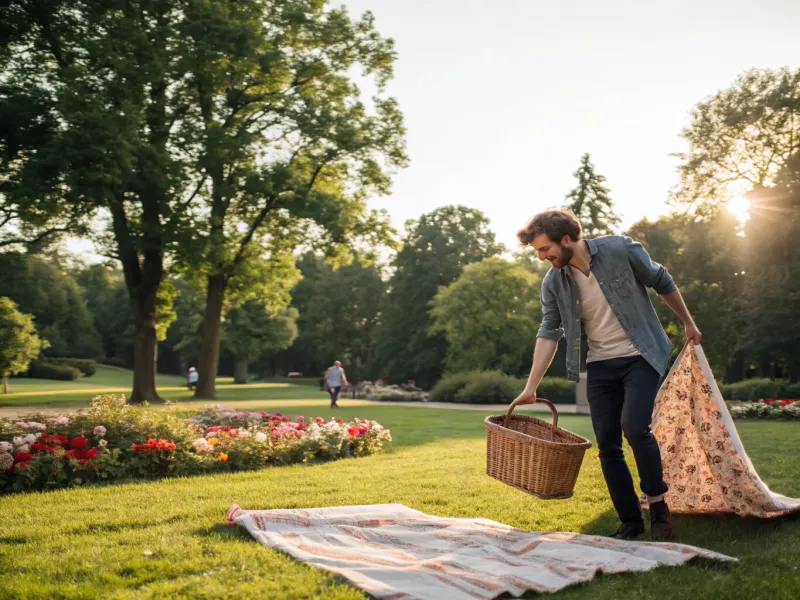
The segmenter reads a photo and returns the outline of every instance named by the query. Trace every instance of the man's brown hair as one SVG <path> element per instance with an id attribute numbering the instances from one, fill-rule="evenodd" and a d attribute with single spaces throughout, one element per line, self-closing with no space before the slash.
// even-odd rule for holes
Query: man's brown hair
<path id="1" fill-rule="evenodd" d="M 559 243 L 566 234 L 574 241 L 578 241 L 582 235 L 581 225 L 572 211 L 568 210 L 549 210 L 537 214 L 528 221 L 524 227 L 517 232 L 517 237 L 523 246 L 528 246 L 537 235 L 546 234 L 552 242 Z"/>

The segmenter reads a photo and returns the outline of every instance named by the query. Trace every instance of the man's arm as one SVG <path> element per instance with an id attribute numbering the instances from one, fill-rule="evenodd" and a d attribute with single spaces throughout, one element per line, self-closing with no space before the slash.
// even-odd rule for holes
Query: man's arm
<path id="1" fill-rule="evenodd" d="M 537 337 L 531 371 L 525 388 L 521 394 L 514 400 L 513 405 L 534 403 L 536 399 L 536 389 L 551 363 L 557 350 L 559 341 L 564 334 L 562 320 L 556 298 L 544 281 L 541 288 L 541 298 L 543 318 Z"/>
<path id="2" fill-rule="evenodd" d="M 685 338 L 686 342 L 692 340 L 696 345 L 700 344 L 702 337 L 701 333 L 694 322 L 689 312 L 679 291 L 676 286 L 674 291 L 660 296 L 661 298 L 682 321 L 685 328 Z"/>
<path id="3" fill-rule="evenodd" d="M 702 335 L 693 320 L 673 279 L 666 269 L 661 265 L 652 260 L 647 251 L 640 243 L 633 241 L 630 237 L 625 237 L 625 245 L 631 267 L 637 279 L 646 286 L 653 288 L 661 298 L 681 320 L 685 328 L 685 341 L 693 340 L 696 345 L 700 343 Z"/>
<path id="4" fill-rule="evenodd" d="M 344 369 L 342 367 L 341 371 L 342 379 L 342 385 L 345 387 L 349 386 Z"/>
<path id="5" fill-rule="evenodd" d="M 530 374 L 524 390 L 513 402 L 513 406 L 525 404 L 533 404 L 536 400 L 536 391 L 541 380 L 552 362 L 558 347 L 558 340 L 541 337 L 537 337 L 533 358 L 533 362 Z"/>

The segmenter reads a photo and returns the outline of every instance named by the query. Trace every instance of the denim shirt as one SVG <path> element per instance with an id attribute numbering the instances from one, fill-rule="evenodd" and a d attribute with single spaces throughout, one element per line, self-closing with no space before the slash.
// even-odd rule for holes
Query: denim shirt
<path id="1" fill-rule="evenodd" d="M 647 362 L 663 375 L 668 365 L 673 347 L 662 327 L 644 286 L 652 288 L 660 295 L 669 294 L 678 288 L 665 268 L 652 260 L 643 246 L 626 236 L 605 236 L 595 239 L 585 240 L 591 255 L 591 268 L 610 306 L 633 344 Z M 565 336 L 567 341 L 567 364 L 568 378 L 573 381 L 579 381 L 582 333 L 580 295 L 569 269 L 567 265 L 561 269 L 551 268 L 545 276 L 541 288 L 543 318 L 537 337 L 559 340 Z"/>

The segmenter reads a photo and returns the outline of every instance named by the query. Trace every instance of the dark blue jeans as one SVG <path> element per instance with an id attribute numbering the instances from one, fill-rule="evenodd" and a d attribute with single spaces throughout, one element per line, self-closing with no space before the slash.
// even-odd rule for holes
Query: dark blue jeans
<path id="1" fill-rule="evenodd" d="M 341 386 L 334 387 L 329 387 L 328 389 L 331 399 L 331 406 L 334 406 L 338 400 L 339 395 L 341 390 Z"/>
<path id="2" fill-rule="evenodd" d="M 660 379 L 659 373 L 641 356 L 635 356 L 587 363 L 587 392 L 593 428 L 597 440 L 602 471 L 614 506 L 622 523 L 634 523 L 642 520 L 642 514 L 630 471 L 624 459 L 622 444 L 623 433 L 632 449 L 640 479 L 640 488 L 646 495 L 655 496 L 665 493 L 668 487 L 664 480 L 660 451 L 657 442 L 650 429 L 651 417 Z"/>

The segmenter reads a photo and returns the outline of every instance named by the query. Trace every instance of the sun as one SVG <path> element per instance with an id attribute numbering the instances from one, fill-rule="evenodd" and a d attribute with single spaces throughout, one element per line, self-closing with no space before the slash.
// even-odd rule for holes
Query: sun
<path id="1" fill-rule="evenodd" d="M 726 207 L 729 212 L 735 216 L 740 223 L 746 222 L 749 218 L 749 214 L 751 206 L 750 201 L 744 196 L 739 195 L 735 196 L 728 202 Z"/>

